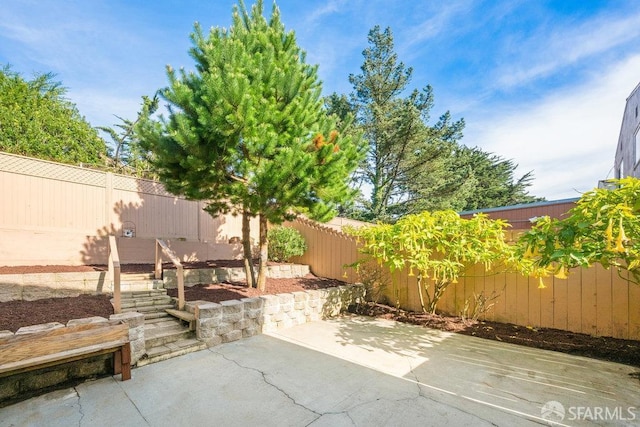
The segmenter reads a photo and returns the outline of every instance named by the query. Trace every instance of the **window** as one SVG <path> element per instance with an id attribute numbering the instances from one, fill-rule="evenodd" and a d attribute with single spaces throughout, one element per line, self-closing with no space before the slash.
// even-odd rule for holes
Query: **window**
<path id="1" fill-rule="evenodd" d="M 640 161 L 640 128 L 636 130 L 635 135 L 635 160 L 636 166 Z"/>

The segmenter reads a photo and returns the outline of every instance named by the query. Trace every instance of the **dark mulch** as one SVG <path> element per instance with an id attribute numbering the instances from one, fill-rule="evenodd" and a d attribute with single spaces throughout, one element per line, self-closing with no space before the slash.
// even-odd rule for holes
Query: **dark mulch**
<path id="1" fill-rule="evenodd" d="M 54 322 L 65 324 L 72 319 L 96 316 L 108 318 L 113 312 L 113 308 L 110 302 L 110 297 L 105 295 L 82 295 L 78 297 L 52 298 L 30 301 L 13 301 L 0 303 L 0 330 L 8 330 L 15 332 L 19 327 Z M 284 293 L 332 287 L 346 284 L 337 280 L 320 278 L 310 275 L 305 277 L 296 279 L 267 279 L 266 290 L 262 292 L 254 288 L 248 288 L 242 284 L 227 284 L 201 285 L 190 287 L 185 287 L 185 297 L 186 301 L 203 300 L 214 302 L 258 296 L 268 294 Z M 172 296 L 177 296 L 177 289 L 169 289 L 168 294 Z"/>
<path id="2" fill-rule="evenodd" d="M 114 313 L 109 296 L 103 295 L 81 295 L 77 297 L 51 298 L 29 301 L 12 301 L 0 303 L 0 330 L 9 330 L 14 332 L 21 327 L 52 322 L 57 322 L 65 324 L 72 319 L 99 316 L 107 318 Z"/>
<path id="3" fill-rule="evenodd" d="M 437 329 L 504 342 L 609 361 L 640 367 L 640 341 L 629 340 L 606 337 L 596 337 L 580 333 L 574 333 L 557 329 L 524 327 L 512 324 L 487 321 L 475 321 L 458 317 L 426 314 L 406 311 L 380 304 L 370 304 L 356 307 L 352 307 L 352 311 L 361 314 L 390 319 Z"/>
<path id="4" fill-rule="evenodd" d="M 81 265 L 77 266 L 59 265 L 31 265 L 29 266 L 0 266 L 0 274 L 48 273 L 107 271 L 107 265 Z M 210 260 L 208 261 L 182 262 L 184 269 L 218 268 L 233 267 L 244 267 L 244 260 Z M 154 264 L 145 263 L 143 264 L 121 264 L 121 273 L 150 273 L 154 271 Z M 163 262 L 163 269 L 176 269 L 175 264 L 168 262 Z M 268 265 L 279 265 L 279 263 L 272 262 L 268 262 Z M 257 263 L 257 259 L 253 262 Z"/>
<path id="5" fill-rule="evenodd" d="M 236 283 L 230 284 L 226 283 L 205 285 L 198 285 L 191 287 L 185 287 L 185 300 L 190 301 L 201 300 L 213 302 L 219 302 L 227 300 L 257 297 L 261 295 L 270 294 L 288 293 L 300 291 L 326 288 L 340 286 L 346 284 L 344 282 L 332 279 L 320 278 L 310 274 L 301 278 L 281 279 L 267 278 L 266 289 L 264 292 L 254 288 L 248 288 L 244 283 Z M 177 298 L 177 289 L 169 289 L 168 294 Z"/>

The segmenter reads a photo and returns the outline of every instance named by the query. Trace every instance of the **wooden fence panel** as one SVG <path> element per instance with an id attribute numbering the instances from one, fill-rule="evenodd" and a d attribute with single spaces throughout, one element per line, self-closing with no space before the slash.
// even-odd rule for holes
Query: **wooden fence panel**
<path id="1" fill-rule="evenodd" d="M 569 323 L 568 318 L 569 310 L 568 289 L 569 289 L 567 280 L 562 280 L 553 278 L 551 281 L 552 291 L 551 293 L 548 286 L 540 291 L 553 297 L 550 302 L 551 306 L 551 312 L 552 320 L 550 324 L 544 326 L 558 329 L 567 330 L 569 329 Z"/>
<path id="2" fill-rule="evenodd" d="M 605 270 L 599 266 L 586 269 L 573 269 L 565 280 L 552 277 L 543 278 L 547 288 L 538 289 L 539 280 L 512 273 L 485 274 L 482 266 L 469 266 L 460 282 L 449 286 L 439 306 L 440 311 L 459 316 L 464 307 L 465 301 L 469 298 L 473 310 L 474 295 L 483 291 L 488 298 L 494 291 L 499 294 L 491 310 L 487 312 L 485 317 L 490 320 L 534 327 L 549 327 L 599 336 L 610 336 L 640 340 L 640 285 L 630 284 L 618 277 L 616 272 Z M 300 230 L 307 240 L 308 251 L 299 261 L 309 264 L 315 274 L 344 280 L 342 265 L 360 258 L 355 240 L 332 229 L 315 225 L 307 220 L 297 220 L 288 224 Z M 417 311 L 421 311 L 415 276 L 409 276 L 407 270 L 391 273 L 392 281 L 385 294 L 391 305 L 399 300 L 402 308 Z M 358 281 L 356 272 L 347 270 L 348 281 Z"/>
<path id="3" fill-rule="evenodd" d="M 612 336 L 616 336 L 624 338 L 628 338 L 629 334 L 629 295 L 630 291 L 629 287 L 637 286 L 619 278 L 617 272 L 612 272 L 612 302 L 611 306 L 612 314 Z"/>
<path id="4" fill-rule="evenodd" d="M 613 328 L 612 321 L 613 317 L 612 294 L 613 289 L 612 284 L 612 269 L 606 270 L 600 265 L 595 265 L 596 275 L 596 321 L 597 335 L 606 336 L 611 336 Z"/>
<path id="5" fill-rule="evenodd" d="M 568 289 L 567 298 L 568 305 L 567 306 L 568 330 L 575 332 L 582 332 L 583 324 L 582 313 L 583 315 L 583 288 L 582 284 L 583 278 L 583 269 L 574 269 L 569 275 L 568 280 L 564 280 Z M 561 279 L 554 278 L 555 281 L 561 281 Z"/>

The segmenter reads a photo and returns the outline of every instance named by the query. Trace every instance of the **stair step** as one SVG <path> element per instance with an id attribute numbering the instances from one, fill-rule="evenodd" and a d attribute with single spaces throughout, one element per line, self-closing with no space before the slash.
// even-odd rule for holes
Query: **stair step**
<path id="1" fill-rule="evenodd" d="M 148 312 L 144 313 L 145 317 L 145 321 L 166 318 L 171 318 L 171 316 L 165 311 L 158 311 L 156 312 Z"/>
<path id="2" fill-rule="evenodd" d="M 146 329 L 145 327 L 145 347 L 148 349 L 169 344 L 184 339 L 188 339 L 195 338 L 195 333 L 182 325 L 177 322 L 170 326 L 161 327 Z"/>
<path id="3" fill-rule="evenodd" d="M 144 325 L 145 331 L 145 335 L 147 330 L 150 330 L 160 328 L 178 326 L 183 326 L 175 320 L 177 319 L 170 316 L 165 317 L 152 319 L 145 319 L 145 323 Z"/>
<path id="4" fill-rule="evenodd" d="M 165 304 L 167 305 L 157 305 L 137 307 L 132 307 L 124 308 L 123 307 L 122 312 L 135 312 L 146 313 L 150 312 L 163 311 L 164 313 L 164 310 L 174 308 L 174 306 L 170 304 Z"/>
<path id="5" fill-rule="evenodd" d="M 146 307 L 156 305 L 166 305 L 171 303 L 172 299 L 168 296 L 160 296 L 158 297 L 151 297 L 131 299 L 125 299 L 121 301 L 122 308 L 141 307 Z"/>
<path id="6" fill-rule="evenodd" d="M 155 279 L 155 274 L 153 273 L 121 273 L 121 277 L 122 281 L 139 281 L 158 280 L 162 280 L 160 279 Z"/>
<path id="7" fill-rule="evenodd" d="M 184 339 L 163 345 L 151 348 L 148 350 L 145 358 L 139 360 L 137 364 L 138 367 L 172 358 L 193 352 L 206 349 L 207 348 L 206 344 L 194 338 Z"/>
<path id="8" fill-rule="evenodd" d="M 122 292 L 120 298 L 125 299 L 142 297 L 168 295 L 166 289 L 151 289 L 149 290 L 140 291 Z"/>

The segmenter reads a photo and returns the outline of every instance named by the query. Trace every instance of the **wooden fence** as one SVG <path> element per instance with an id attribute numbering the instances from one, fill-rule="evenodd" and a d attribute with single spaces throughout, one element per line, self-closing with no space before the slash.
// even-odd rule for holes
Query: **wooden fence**
<path id="1" fill-rule="evenodd" d="M 627 339 L 640 340 L 640 286 L 619 278 L 616 270 L 606 270 L 599 265 L 588 269 L 574 269 L 566 280 L 550 277 L 544 279 L 546 288 L 538 289 L 538 280 L 511 273 L 486 274 L 482 266 L 470 266 L 458 284 L 450 284 L 438 306 L 439 311 L 456 315 L 462 314 L 467 300 L 472 310 L 475 295 L 483 294 L 489 298 L 495 291 L 497 298 L 490 303 L 495 303 L 483 318 L 490 320 L 537 328 L 542 327 L 553 328 L 597 336 L 608 336 Z M 299 230 L 307 241 L 308 251 L 296 261 L 308 264 L 315 275 L 353 282 L 359 280 L 353 269 L 344 267 L 363 256 L 359 254 L 355 239 L 333 229 L 305 220 L 297 220 L 286 224 Z M 420 306 L 415 277 L 409 276 L 407 271 L 398 271 L 391 276 L 392 284 L 385 290 L 385 295 L 390 302 L 398 301 L 401 307 L 408 310 L 419 311 Z"/>
<path id="2" fill-rule="evenodd" d="M 0 153 L 0 193 L 2 197 L 0 208 L 0 265 L 22 265 L 48 263 L 71 264 L 106 263 L 107 247 L 105 235 L 118 236 L 118 244 L 123 246 L 120 252 L 122 262 L 153 262 L 155 238 L 166 239 L 183 258 L 209 259 L 234 257 L 240 250 L 229 245 L 228 239 L 241 235 L 241 219 L 230 215 L 214 217 L 203 211 L 204 203 L 173 196 L 158 182 L 4 153 Z M 258 226 L 254 226 L 256 241 Z"/>

